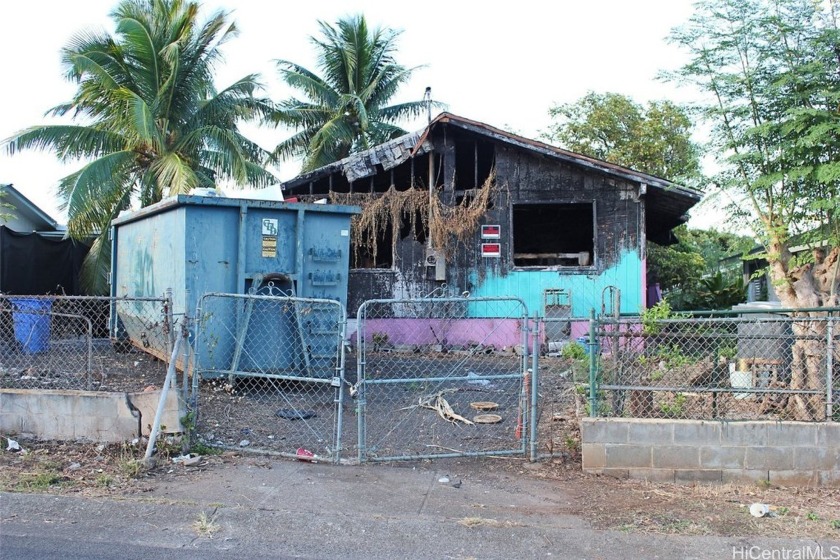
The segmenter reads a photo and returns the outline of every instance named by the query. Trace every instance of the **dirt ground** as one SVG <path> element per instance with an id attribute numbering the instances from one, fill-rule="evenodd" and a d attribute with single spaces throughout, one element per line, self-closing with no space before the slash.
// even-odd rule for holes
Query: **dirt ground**
<path id="1" fill-rule="evenodd" d="M 647 483 L 585 474 L 573 453 L 566 457 L 531 463 L 520 458 L 442 459 L 434 462 L 460 472 L 462 476 L 497 474 L 500 481 L 509 476 L 531 477 L 551 481 L 575 498 L 564 513 L 581 516 L 596 528 L 642 533 L 696 535 L 840 538 L 840 489 L 790 488 L 771 486 L 700 485 L 696 486 Z M 145 450 L 141 444 L 100 445 L 87 443 L 19 441 L 23 452 L 7 451 L 5 438 L 0 455 L 0 490 L 12 492 L 35 492 L 92 497 L 138 498 L 163 483 L 185 480 L 203 473 L 211 475 L 237 464 L 263 465 L 277 459 L 241 452 L 227 452 L 203 456 L 197 465 L 188 467 L 171 462 L 181 451 L 176 441 L 162 447 L 160 465 L 146 470 L 138 460 Z M 756 518 L 749 515 L 749 505 L 757 501 L 774 507 L 772 517 Z M 394 465 L 411 468 L 411 462 Z"/>

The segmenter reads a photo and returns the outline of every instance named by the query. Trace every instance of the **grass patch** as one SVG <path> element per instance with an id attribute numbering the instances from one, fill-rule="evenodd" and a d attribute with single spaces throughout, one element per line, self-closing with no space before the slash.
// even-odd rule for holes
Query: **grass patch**
<path id="1" fill-rule="evenodd" d="M 222 528 L 215 522 L 215 509 L 212 514 L 208 516 L 206 512 L 201 512 L 196 520 L 193 524 L 193 528 L 198 536 L 202 537 L 213 538 L 211 537 Z"/>
<path id="2" fill-rule="evenodd" d="M 205 456 L 218 455 L 222 453 L 221 449 L 211 446 L 203 442 L 195 442 L 190 448 L 190 453 L 192 453 Z"/>
<path id="3" fill-rule="evenodd" d="M 61 477 L 57 473 L 50 471 L 45 472 L 24 474 L 20 477 L 15 485 L 15 489 L 19 491 L 38 491 L 45 490 L 52 486 L 57 485 L 61 482 Z"/>
<path id="4" fill-rule="evenodd" d="M 144 468 L 142 461 L 131 458 L 123 458 L 118 463 L 119 471 L 125 476 L 129 478 L 136 478 L 143 472 Z"/>
<path id="5" fill-rule="evenodd" d="M 95 484 L 100 487 L 106 488 L 111 486 L 114 482 L 114 478 L 110 475 L 104 473 L 97 476 L 95 480 Z"/>
<path id="6" fill-rule="evenodd" d="M 510 521 L 501 522 L 495 519 L 476 517 L 466 517 L 456 522 L 460 525 L 468 528 L 485 527 L 497 528 L 514 527 L 523 526 L 519 523 Z"/>

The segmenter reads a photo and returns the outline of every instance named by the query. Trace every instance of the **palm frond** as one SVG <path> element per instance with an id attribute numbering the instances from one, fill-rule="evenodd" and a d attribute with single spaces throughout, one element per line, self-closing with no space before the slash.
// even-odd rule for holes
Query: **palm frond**
<path id="1" fill-rule="evenodd" d="M 124 148 L 126 143 L 125 138 L 113 132 L 89 126 L 69 125 L 43 125 L 29 128 L 3 141 L 9 155 L 13 155 L 17 152 L 24 149 L 47 150 L 53 150 L 61 161 L 66 161 L 81 158 L 95 158 Z"/>

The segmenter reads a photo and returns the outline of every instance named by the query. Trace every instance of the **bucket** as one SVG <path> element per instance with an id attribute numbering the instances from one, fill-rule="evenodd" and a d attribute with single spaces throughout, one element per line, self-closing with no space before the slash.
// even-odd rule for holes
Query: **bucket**
<path id="1" fill-rule="evenodd" d="M 32 354 L 48 351 L 50 335 L 50 325 L 51 319 L 49 314 L 51 310 L 52 300 L 37 298 L 8 298 L 13 306 L 13 323 L 15 338 L 21 345 L 24 353 Z"/>
<path id="2" fill-rule="evenodd" d="M 729 363 L 729 374 L 731 386 L 734 388 L 746 388 L 750 389 L 753 388 L 753 377 L 751 371 L 736 370 L 736 365 L 733 363 Z M 734 398 L 741 400 L 751 397 L 751 393 L 734 393 Z"/>

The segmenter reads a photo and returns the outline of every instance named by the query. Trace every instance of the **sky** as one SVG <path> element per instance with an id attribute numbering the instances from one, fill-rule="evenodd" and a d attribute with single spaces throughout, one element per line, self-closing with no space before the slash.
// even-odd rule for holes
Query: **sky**
<path id="1" fill-rule="evenodd" d="M 419 100 L 429 85 L 434 99 L 446 103 L 451 112 L 536 139 L 549 123 L 548 109 L 554 104 L 573 102 L 590 91 L 622 93 L 641 103 L 661 99 L 690 103 L 695 93 L 655 79 L 659 71 L 678 68 L 684 54 L 664 40 L 672 28 L 685 22 L 692 14 L 692 0 L 597 0 L 589 2 L 520 0 L 516 2 L 461 2 L 451 1 L 399 2 L 319 0 L 291 3 L 256 0 L 206 0 L 201 2 L 203 15 L 221 9 L 230 13 L 241 34 L 223 46 L 224 60 L 216 70 L 219 89 L 250 73 L 260 73 L 268 95 L 278 101 L 291 93 L 280 81 L 274 60 L 287 59 L 316 70 L 315 57 L 309 37 L 319 34 L 318 19 L 332 23 L 343 16 L 364 13 L 370 24 L 400 29 L 397 60 L 405 66 L 421 66 L 394 101 Z M 109 15 L 117 0 L 79 0 L 72 2 L 32 0 L 4 4 L 0 30 L 0 141 L 27 127 L 54 122 L 43 115 L 49 108 L 71 99 L 76 87 L 64 79 L 59 53 L 75 33 L 88 29 L 114 30 Z M 50 152 L 28 151 L 9 156 L 4 148 L 0 152 L 0 184 L 10 183 L 60 223 L 67 221 L 54 192 L 60 178 L 79 168 L 80 164 L 61 165 Z M 291 134 L 289 130 L 246 127 L 246 134 L 268 150 Z M 722 224 L 722 218 L 707 210 L 698 212 L 690 224 L 699 227 Z M 274 171 L 283 181 L 296 175 L 298 164 L 288 161 Z M 408 131 L 422 128 L 424 120 L 403 124 Z"/>

